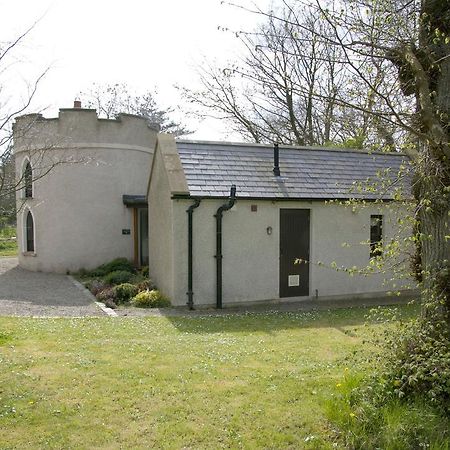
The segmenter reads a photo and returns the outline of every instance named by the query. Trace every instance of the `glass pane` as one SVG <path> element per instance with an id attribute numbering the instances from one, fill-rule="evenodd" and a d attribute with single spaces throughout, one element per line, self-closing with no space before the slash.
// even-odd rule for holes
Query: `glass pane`
<path id="1" fill-rule="evenodd" d="M 148 231 L 148 208 L 140 208 L 139 211 L 139 243 L 140 263 L 143 267 L 149 264 Z"/>

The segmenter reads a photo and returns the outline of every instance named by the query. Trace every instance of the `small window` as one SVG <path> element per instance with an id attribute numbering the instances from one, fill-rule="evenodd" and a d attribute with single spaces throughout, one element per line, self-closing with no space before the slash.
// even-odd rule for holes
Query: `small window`
<path id="1" fill-rule="evenodd" d="M 30 211 L 28 211 L 26 218 L 26 225 L 25 229 L 26 239 L 26 252 L 34 252 L 34 222 L 33 217 Z"/>
<path id="2" fill-rule="evenodd" d="M 25 188 L 25 198 L 32 198 L 33 196 L 32 175 L 32 169 L 29 160 L 26 164 L 25 169 L 23 175 Z"/>
<path id="3" fill-rule="evenodd" d="M 383 215 L 371 215 L 370 218 L 370 257 L 376 257 L 382 255 L 382 237 Z"/>

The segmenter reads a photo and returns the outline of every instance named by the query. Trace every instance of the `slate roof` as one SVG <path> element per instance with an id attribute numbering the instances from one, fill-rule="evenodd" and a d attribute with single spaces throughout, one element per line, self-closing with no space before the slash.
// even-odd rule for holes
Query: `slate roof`
<path id="1" fill-rule="evenodd" d="M 280 147 L 279 154 L 281 177 L 276 177 L 273 173 L 273 146 L 264 145 L 191 141 L 178 140 L 176 144 L 191 196 L 208 197 L 229 197 L 231 184 L 237 185 L 237 198 L 285 199 L 346 199 L 350 198 L 365 199 L 392 199 L 396 190 L 403 187 L 409 192 L 408 176 L 399 179 L 398 174 L 401 167 L 408 166 L 408 159 L 405 155 L 397 153 L 370 153 L 354 150 L 311 147 Z"/>

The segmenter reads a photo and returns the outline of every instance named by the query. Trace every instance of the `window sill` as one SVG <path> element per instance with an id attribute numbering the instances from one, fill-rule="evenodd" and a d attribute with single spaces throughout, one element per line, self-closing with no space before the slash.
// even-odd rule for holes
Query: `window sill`
<path id="1" fill-rule="evenodd" d="M 27 252 L 22 252 L 23 257 L 24 256 L 28 256 L 35 257 L 37 256 L 35 252 L 29 251 Z"/>

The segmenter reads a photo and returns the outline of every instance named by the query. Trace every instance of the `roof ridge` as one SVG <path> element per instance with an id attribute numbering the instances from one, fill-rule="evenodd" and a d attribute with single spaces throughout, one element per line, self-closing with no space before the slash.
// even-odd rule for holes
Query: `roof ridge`
<path id="1" fill-rule="evenodd" d="M 346 148 L 319 146 L 310 146 L 284 145 L 280 144 L 278 148 L 283 149 L 306 151 L 314 150 L 319 151 L 324 151 L 340 153 L 353 153 L 367 155 L 386 155 L 393 156 L 408 157 L 404 152 L 393 152 L 375 151 L 359 149 Z M 182 139 L 176 139 L 176 145 L 181 144 L 204 145 L 202 146 L 211 145 L 228 147 L 227 149 L 238 147 L 243 147 L 264 148 L 272 149 L 274 145 L 269 144 L 223 141 L 210 141 Z"/>

